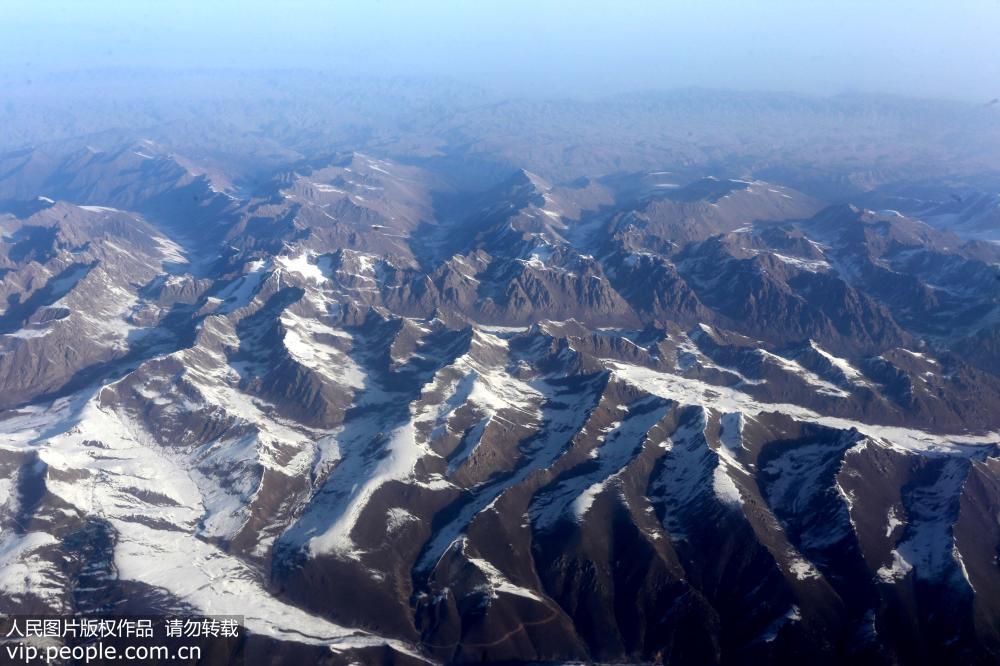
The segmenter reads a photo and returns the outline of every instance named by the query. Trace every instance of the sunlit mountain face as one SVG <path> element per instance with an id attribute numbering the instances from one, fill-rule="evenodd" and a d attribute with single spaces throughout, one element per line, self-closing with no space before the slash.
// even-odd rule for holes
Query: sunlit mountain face
<path id="1" fill-rule="evenodd" d="M 399 80 L 379 83 L 287 73 L 264 96 L 258 87 L 113 107 L 97 101 L 4 109 L 10 132 L 0 155 L 0 614 L 233 614 L 246 618 L 239 654 L 247 664 L 468 662 L 861 663 L 865 664 L 996 663 L 1000 656 L 1000 114 L 995 106 L 856 95 L 828 97 L 695 90 L 604 97 L 596 101 L 502 101 L 461 85 Z M 85 77 L 66 81 L 67 94 L 84 101 Z"/>

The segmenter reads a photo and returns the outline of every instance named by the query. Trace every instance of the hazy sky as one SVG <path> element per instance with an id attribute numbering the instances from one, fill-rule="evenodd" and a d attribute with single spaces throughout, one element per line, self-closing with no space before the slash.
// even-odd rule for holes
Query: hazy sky
<path id="1" fill-rule="evenodd" d="M 112 67 L 200 68 L 231 67 L 253 69 L 308 67 L 350 74 L 443 76 L 466 80 L 507 95 L 591 95 L 638 89 L 659 89 L 691 85 L 725 88 L 784 90 L 828 94 L 851 89 L 986 101 L 1000 95 L 1000 0 L 841 0 L 643 1 L 533 0 L 404 1 L 400 0 L 296 1 L 0 0 L 0 70 L 40 80 L 48 71 Z"/>

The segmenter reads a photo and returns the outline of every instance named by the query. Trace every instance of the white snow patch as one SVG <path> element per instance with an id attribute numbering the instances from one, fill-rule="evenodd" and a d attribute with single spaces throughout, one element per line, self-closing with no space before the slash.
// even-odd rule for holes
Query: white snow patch
<path id="1" fill-rule="evenodd" d="M 886 537 L 890 537 L 896 527 L 903 525 L 903 521 L 898 518 L 896 511 L 896 507 L 890 507 L 887 517 Z"/>
<path id="2" fill-rule="evenodd" d="M 8 599 L 13 600 L 33 596 L 52 604 L 58 605 L 63 591 L 64 584 L 57 564 L 52 563 L 49 558 L 38 551 L 58 544 L 57 539 L 48 533 L 37 531 L 29 532 L 21 536 L 9 531 L 0 535 L 0 593 Z"/>
<path id="3" fill-rule="evenodd" d="M 770 254 L 784 263 L 808 272 L 820 272 L 832 269 L 830 265 L 826 260 L 811 260 L 785 255 L 772 251 Z"/>
<path id="4" fill-rule="evenodd" d="M 323 341 L 323 337 L 352 340 L 350 334 L 333 328 L 313 318 L 303 318 L 287 310 L 282 313 L 280 320 L 285 329 L 283 342 L 290 355 L 303 366 L 312 369 L 336 384 L 347 388 L 360 389 L 364 387 L 365 375 L 357 363 L 346 354 L 328 341 Z"/>
<path id="5" fill-rule="evenodd" d="M 23 328 L 13 332 L 4 334 L 5 337 L 8 337 L 24 339 L 31 339 L 44 337 L 50 333 L 52 329 L 50 328 Z"/>
<path id="6" fill-rule="evenodd" d="M 527 598 L 537 601 L 543 601 L 538 595 L 527 588 L 514 584 L 498 569 L 491 563 L 484 559 L 470 556 L 466 552 L 467 539 L 462 539 L 462 552 L 466 559 L 486 577 L 487 582 L 483 587 L 483 591 L 487 592 L 491 598 L 498 598 L 499 592 Z"/>
<path id="7" fill-rule="evenodd" d="M 844 359 L 837 357 L 821 348 L 815 341 L 811 340 L 809 342 L 812 349 L 818 353 L 828 361 L 836 368 L 841 371 L 848 380 L 857 384 L 868 384 L 861 372 Z"/>
<path id="8" fill-rule="evenodd" d="M 167 238 L 160 236 L 155 236 L 153 239 L 159 249 L 162 259 L 168 261 L 178 263 L 189 263 L 180 246 L 175 242 Z"/>
<path id="9" fill-rule="evenodd" d="M 753 350 L 766 361 L 778 366 L 782 369 L 801 378 L 819 393 L 837 397 L 849 397 L 850 393 L 832 383 L 825 380 L 802 366 L 797 362 L 761 349 Z"/>
<path id="10" fill-rule="evenodd" d="M 275 263 L 280 267 L 290 272 L 295 273 L 312 282 L 321 283 L 326 279 L 322 271 L 315 262 L 313 256 L 308 253 L 303 253 L 293 258 L 285 255 L 275 257 Z"/>
<path id="11" fill-rule="evenodd" d="M 901 554 L 895 549 L 891 550 L 892 560 L 890 565 L 880 567 L 876 572 L 876 576 L 884 583 L 894 583 L 904 578 L 914 568 L 911 564 L 905 560 Z"/>
<path id="12" fill-rule="evenodd" d="M 801 581 L 822 578 L 820 572 L 809 562 L 800 558 L 793 558 L 789 565 L 789 570 L 795 578 Z"/>
<path id="13" fill-rule="evenodd" d="M 654 394 L 686 404 L 709 407 L 722 412 L 740 411 L 752 417 L 765 412 L 778 412 L 799 420 L 812 422 L 844 430 L 855 428 L 868 436 L 904 450 L 924 452 L 955 452 L 965 445 L 991 445 L 1000 442 L 1000 433 L 990 433 L 983 435 L 970 435 L 966 434 L 942 435 L 905 427 L 874 425 L 839 417 L 826 416 L 804 407 L 787 403 L 761 402 L 736 388 L 716 386 L 697 380 L 604 358 L 605 365 L 624 381 Z"/>

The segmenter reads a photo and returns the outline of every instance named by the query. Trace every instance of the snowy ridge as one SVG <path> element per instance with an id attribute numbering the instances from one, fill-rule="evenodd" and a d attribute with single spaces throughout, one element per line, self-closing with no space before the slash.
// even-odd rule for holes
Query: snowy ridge
<path id="1" fill-rule="evenodd" d="M 160 451 L 147 433 L 133 422 L 100 403 L 100 394 L 62 400 L 50 410 L 30 409 L 12 423 L 6 423 L 4 450 L 34 450 L 49 469 L 84 474 L 84 479 L 68 483 L 49 472 L 46 487 L 81 513 L 107 520 L 120 536 L 115 551 L 115 564 L 120 577 L 155 585 L 207 614 L 244 614 L 249 632 L 319 644 L 351 640 L 365 644 L 390 644 L 403 651 L 412 652 L 400 644 L 331 623 L 277 600 L 264 590 L 259 573 L 225 552 L 195 536 L 202 505 L 200 490 L 183 463 Z M 38 534 L 5 547 L 3 558 L 17 558 L 26 565 L 31 562 L 24 554 L 53 541 L 48 535 Z M 143 500 L 152 494 L 174 500 L 168 505 Z M 151 528 L 149 519 L 171 529 Z M 48 583 L 42 582 L 36 589 L 44 590 Z"/>
<path id="2" fill-rule="evenodd" d="M 856 429 L 874 438 L 903 449 L 926 453 L 955 453 L 963 451 L 965 446 L 994 445 L 1000 442 L 1000 432 L 983 435 L 969 435 L 965 434 L 941 435 L 904 427 L 873 425 L 838 417 L 825 416 L 807 408 L 792 404 L 760 402 L 737 389 L 712 385 L 696 380 L 607 359 L 604 363 L 621 379 L 662 397 L 675 400 L 682 404 L 703 405 L 720 412 L 741 412 L 748 415 L 755 415 L 767 412 L 781 413 L 803 421 L 807 421 L 845 430 Z"/>

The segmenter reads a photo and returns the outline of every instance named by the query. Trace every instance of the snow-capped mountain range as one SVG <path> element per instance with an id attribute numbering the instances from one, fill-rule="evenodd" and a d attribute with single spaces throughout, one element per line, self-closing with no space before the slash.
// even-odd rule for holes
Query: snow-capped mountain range
<path id="1" fill-rule="evenodd" d="M 995 197 L 874 190 L 854 203 L 831 201 L 776 181 L 718 176 L 703 167 L 563 179 L 516 168 L 471 191 L 439 165 L 347 151 L 293 162 L 248 186 L 216 161 L 185 156 L 150 139 L 63 151 L 25 150 L 0 158 L 0 613 L 191 612 L 245 615 L 248 663 L 511 661 L 604 661 L 692 663 L 991 663 L 1000 657 L 1000 250 Z"/>

